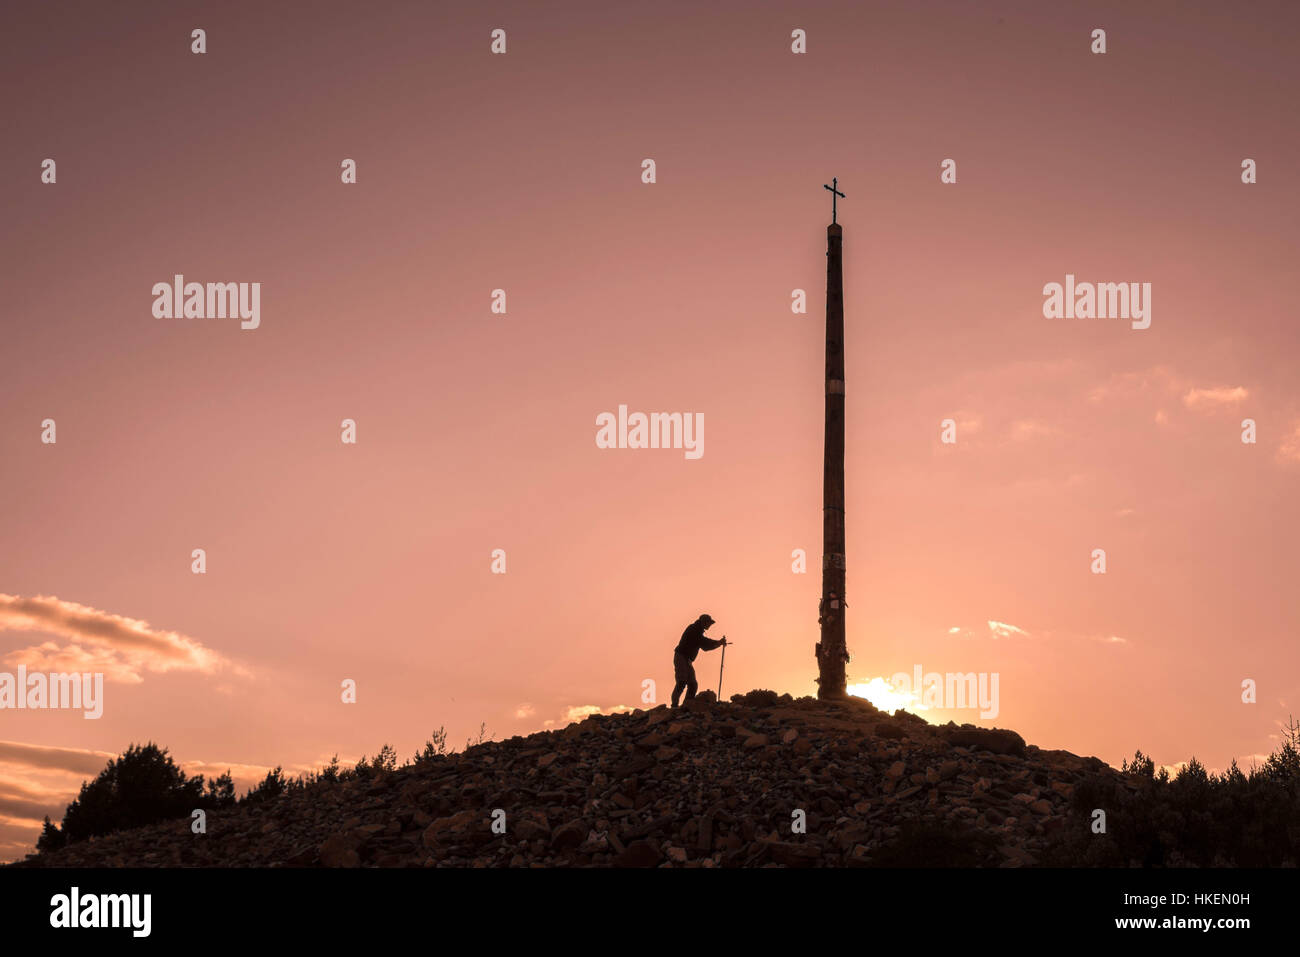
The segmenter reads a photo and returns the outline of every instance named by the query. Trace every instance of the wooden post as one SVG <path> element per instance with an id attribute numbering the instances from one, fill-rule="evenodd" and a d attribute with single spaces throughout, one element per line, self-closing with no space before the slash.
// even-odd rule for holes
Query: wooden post
<path id="1" fill-rule="evenodd" d="M 843 698 L 846 693 L 845 583 L 846 579 L 844 505 L 845 501 L 844 456 L 845 446 L 844 395 L 842 244 L 842 227 L 834 221 L 827 229 L 826 355 L 823 521 L 822 596 L 819 609 L 820 639 L 816 649 L 819 670 L 818 698 Z M 833 188 L 833 198 L 843 195 Z"/>

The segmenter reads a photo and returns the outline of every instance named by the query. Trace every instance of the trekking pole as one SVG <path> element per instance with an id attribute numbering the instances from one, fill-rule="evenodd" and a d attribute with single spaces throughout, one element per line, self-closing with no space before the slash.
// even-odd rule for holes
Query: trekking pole
<path id="1" fill-rule="evenodd" d="M 723 639 L 724 643 L 722 649 L 722 654 L 720 662 L 719 685 L 717 699 L 720 703 L 721 699 L 721 693 L 723 672 L 723 668 L 725 664 L 725 652 L 727 644 L 726 637 L 724 634 Z"/>

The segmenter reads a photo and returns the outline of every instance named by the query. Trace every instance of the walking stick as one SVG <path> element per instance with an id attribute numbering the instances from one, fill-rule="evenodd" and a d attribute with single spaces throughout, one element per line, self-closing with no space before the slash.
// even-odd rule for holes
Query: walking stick
<path id="1" fill-rule="evenodd" d="M 725 651 L 727 644 L 725 634 L 723 638 L 724 643 L 722 649 L 722 654 L 720 662 L 719 685 L 717 700 L 721 702 L 721 693 L 723 672 L 723 668 L 725 664 Z"/>

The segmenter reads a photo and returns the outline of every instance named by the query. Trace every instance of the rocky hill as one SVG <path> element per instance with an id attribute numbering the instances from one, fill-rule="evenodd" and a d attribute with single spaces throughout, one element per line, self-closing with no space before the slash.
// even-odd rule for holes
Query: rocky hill
<path id="1" fill-rule="evenodd" d="M 685 707 L 593 716 L 560 730 L 492 742 L 385 772 L 334 782 L 317 782 L 268 802 L 208 813 L 206 834 L 193 834 L 187 819 L 119 833 L 30 858 L 14 866 L 325 866 L 329 867 L 532 866 L 798 866 L 945 865 L 1020 866 L 1051 862 L 1061 854 L 1062 836 L 1088 827 L 1085 816 L 1069 806 L 1073 790 L 1084 777 L 1120 776 L 1099 760 L 1029 746 L 1013 731 L 927 723 L 905 712 L 886 715 L 859 698 L 833 703 L 757 690 L 721 704 L 708 692 Z"/>

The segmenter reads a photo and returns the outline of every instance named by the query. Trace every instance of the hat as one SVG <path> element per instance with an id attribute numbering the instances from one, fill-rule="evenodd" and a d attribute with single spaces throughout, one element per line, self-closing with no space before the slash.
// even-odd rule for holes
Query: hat
<path id="1" fill-rule="evenodd" d="M 707 625 L 711 625 L 715 623 L 715 621 L 712 617 L 707 614 L 703 614 L 696 620 L 703 622 Z"/>

